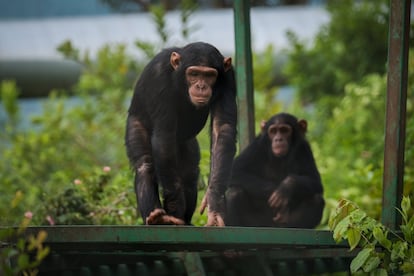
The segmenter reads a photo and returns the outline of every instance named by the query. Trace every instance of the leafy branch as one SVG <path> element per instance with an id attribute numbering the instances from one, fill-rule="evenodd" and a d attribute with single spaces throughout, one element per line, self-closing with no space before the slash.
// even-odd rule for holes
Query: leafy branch
<path id="1" fill-rule="evenodd" d="M 333 237 L 335 241 L 339 242 L 345 239 L 349 242 L 350 250 L 357 248 L 362 249 L 352 261 L 350 267 L 351 273 L 363 273 L 371 275 L 384 275 L 395 274 L 397 275 L 414 272 L 414 249 L 413 245 L 414 235 L 414 217 L 409 215 L 413 212 L 410 197 L 404 197 L 401 204 L 401 209 L 398 209 L 402 216 L 401 234 L 392 231 L 379 222 L 370 217 L 353 202 L 346 200 L 341 200 L 337 208 L 330 217 L 329 223 L 329 227 L 333 232 Z"/>

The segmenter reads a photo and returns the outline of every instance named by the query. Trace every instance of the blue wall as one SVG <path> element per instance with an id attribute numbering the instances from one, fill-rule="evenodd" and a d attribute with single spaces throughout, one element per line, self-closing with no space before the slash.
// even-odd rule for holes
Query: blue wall
<path id="1" fill-rule="evenodd" d="M 92 15 L 107 14 L 111 13 L 111 9 L 109 7 L 98 0 L 0 0 L 0 20 L 11 19 L 26 19 L 44 17 L 53 17 L 81 15 Z"/>

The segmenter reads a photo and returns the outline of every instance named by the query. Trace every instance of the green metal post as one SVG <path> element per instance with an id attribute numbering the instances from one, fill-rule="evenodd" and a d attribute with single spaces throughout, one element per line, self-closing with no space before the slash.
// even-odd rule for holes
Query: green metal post
<path id="1" fill-rule="evenodd" d="M 236 67 L 235 65 L 236 74 L 238 101 L 239 142 L 240 150 L 244 149 L 253 139 L 255 135 L 254 128 L 254 109 L 253 86 L 252 55 L 251 51 L 250 30 L 250 0 L 236 0 L 234 3 L 234 15 L 235 37 Z"/>
<path id="2" fill-rule="evenodd" d="M 386 110 L 385 140 L 383 185 L 382 222 L 392 229 L 396 229 L 400 222 L 400 217 L 395 207 L 399 207 L 401 201 L 403 186 L 404 162 L 405 131 L 406 117 L 406 108 L 408 68 L 408 50 L 409 46 L 410 14 L 411 0 L 390 0 L 390 10 L 388 64 L 387 103 Z"/>

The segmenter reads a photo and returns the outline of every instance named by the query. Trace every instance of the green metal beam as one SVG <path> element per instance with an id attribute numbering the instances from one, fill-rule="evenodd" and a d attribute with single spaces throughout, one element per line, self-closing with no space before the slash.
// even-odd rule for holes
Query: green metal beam
<path id="1" fill-rule="evenodd" d="M 253 139 L 255 135 L 255 129 L 253 86 L 253 79 L 252 60 L 250 30 L 250 0 L 236 0 L 234 3 L 234 16 L 235 38 L 236 66 L 235 65 L 236 74 L 238 101 L 239 146 L 242 151 Z"/>
<path id="2" fill-rule="evenodd" d="M 29 227 L 27 231 L 28 235 L 36 233 L 41 230 L 45 230 L 48 235 L 46 243 L 52 244 L 54 248 L 60 247 L 79 250 L 83 247 L 100 248 L 100 250 L 115 248 L 127 250 L 187 250 L 191 251 L 232 249 L 275 248 L 286 246 L 293 247 L 313 246 L 314 247 L 333 246 L 337 248 L 342 246 L 348 248 L 346 243 L 338 245 L 332 238 L 332 232 L 326 231 L 318 231 L 311 229 L 258 228 L 254 227 L 204 227 L 150 226 L 55 226 L 51 227 L 45 226 L 43 227 Z"/>
<path id="3" fill-rule="evenodd" d="M 382 222 L 392 229 L 396 229 L 400 223 L 400 217 L 398 212 L 395 208 L 400 206 L 403 187 L 405 134 L 406 116 L 407 83 L 408 79 L 408 52 L 409 46 L 410 16 L 411 0 L 390 0 L 390 9 L 388 67 L 386 119 L 385 132 L 384 166 L 383 185 Z"/>

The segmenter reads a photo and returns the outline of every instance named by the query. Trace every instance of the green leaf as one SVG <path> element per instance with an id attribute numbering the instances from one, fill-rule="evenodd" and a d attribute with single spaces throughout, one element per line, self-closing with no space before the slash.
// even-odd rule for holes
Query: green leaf
<path id="1" fill-rule="evenodd" d="M 406 273 L 408 273 L 406 274 L 412 273 L 410 274 L 411 276 L 414 271 L 414 262 L 405 261 L 401 266 L 401 270 Z"/>
<path id="2" fill-rule="evenodd" d="M 341 240 L 346 238 L 346 234 L 349 227 L 350 222 L 350 218 L 349 217 L 345 217 L 343 220 L 339 221 L 334 230 L 333 236 L 336 242 L 340 242 Z"/>
<path id="3" fill-rule="evenodd" d="M 384 234 L 384 233 L 381 228 L 382 227 L 376 226 L 375 226 L 373 230 L 373 234 L 375 239 L 384 247 L 389 250 L 391 250 L 392 243 L 391 241 L 387 239 L 387 233 Z"/>
<path id="4" fill-rule="evenodd" d="M 408 247 L 408 246 L 407 242 L 403 241 L 398 241 L 393 244 L 393 245 L 391 253 L 391 260 L 394 261 L 398 261 L 398 259 L 404 259 L 404 256 L 405 258 Z"/>
<path id="5" fill-rule="evenodd" d="M 366 216 L 367 218 L 367 214 L 363 211 L 359 209 L 355 209 L 357 210 L 352 211 L 352 213 L 350 214 L 352 221 L 356 223 L 360 223 Z"/>
<path id="6" fill-rule="evenodd" d="M 371 272 L 370 275 L 371 276 L 388 276 L 388 274 L 387 270 L 386 270 L 382 268 L 378 269 L 377 269 Z"/>
<path id="7" fill-rule="evenodd" d="M 24 251 L 25 247 L 25 243 L 26 243 L 24 239 L 20 238 L 20 240 L 19 238 L 16 244 L 16 249 L 17 247 L 20 251 Z"/>
<path id="8" fill-rule="evenodd" d="M 353 228 L 349 228 L 347 232 L 347 237 L 350 248 L 350 250 L 353 250 L 358 245 L 361 238 L 361 232 L 357 229 Z"/>
<path id="9" fill-rule="evenodd" d="M 48 247 L 46 247 L 42 249 L 39 249 L 36 256 L 36 260 L 39 261 L 43 260 L 49 253 L 50 252 L 50 248 Z"/>
<path id="10" fill-rule="evenodd" d="M 329 220 L 329 226 L 331 230 L 335 229 L 339 222 L 340 222 L 344 219 L 349 216 L 349 215 L 355 208 L 355 206 L 350 201 L 343 199 L 341 199 L 338 204 L 338 206 L 335 210 L 331 216 Z"/>
<path id="11" fill-rule="evenodd" d="M 411 206 L 410 198 L 405 196 L 402 198 L 401 205 L 401 210 L 399 210 L 403 218 L 403 222 L 406 223 L 408 223 L 408 213 Z"/>
<path id="12" fill-rule="evenodd" d="M 27 254 L 23 254 L 18 257 L 18 263 L 17 261 L 19 268 L 23 269 L 27 267 L 29 264 L 29 256 Z"/>
<path id="13" fill-rule="evenodd" d="M 405 196 L 402 198 L 401 205 L 402 211 L 404 214 L 408 214 L 410 207 L 411 209 L 411 205 L 410 198 Z"/>
<path id="14" fill-rule="evenodd" d="M 353 259 L 350 265 L 351 274 L 352 273 L 354 273 L 358 271 L 364 264 L 370 256 L 373 250 L 372 248 L 365 248 L 359 252 L 357 256 Z"/>
<path id="15" fill-rule="evenodd" d="M 401 225 L 400 228 L 403 234 L 406 241 L 411 243 L 413 241 L 413 237 L 414 231 L 413 227 L 409 227 L 408 225 Z"/>
<path id="16" fill-rule="evenodd" d="M 365 272 L 370 272 L 377 268 L 381 262 L 380 258 L 377 256 L 370 256 L 363 266 L 364 273 Z"/>

